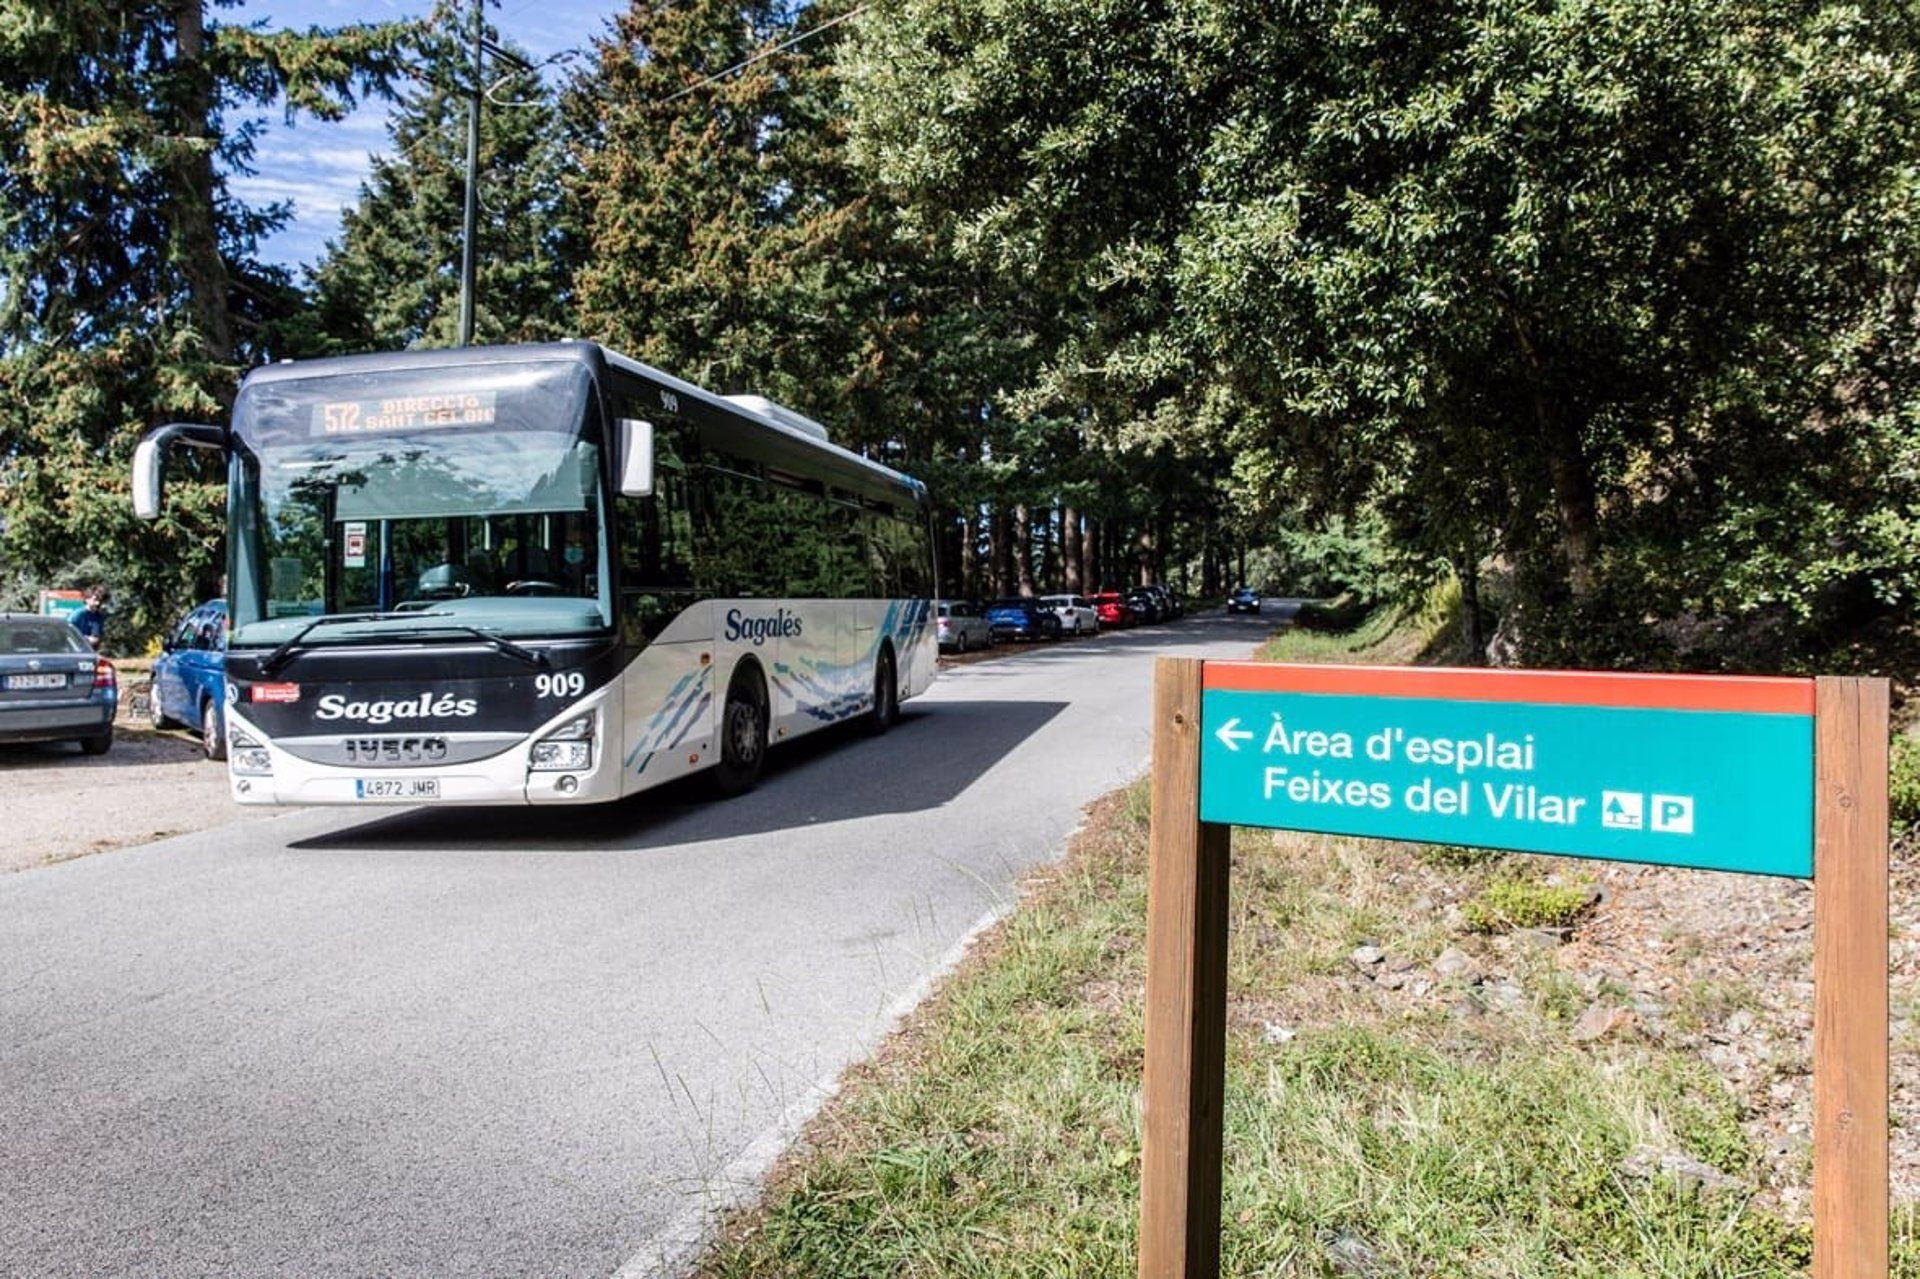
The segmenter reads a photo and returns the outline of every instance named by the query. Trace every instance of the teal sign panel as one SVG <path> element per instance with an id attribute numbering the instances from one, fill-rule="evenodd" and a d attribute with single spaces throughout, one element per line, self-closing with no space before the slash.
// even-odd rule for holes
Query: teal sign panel
<path id="1" fill-rule="evenodd" d="M 1813 861 L 1814 719 L 1806 714 L 1503 700 L 1493 701 L 1215 688 L 1210 678 L 1203 697 L 1200 814 L 1202 821 L 1810 878 Z"/>

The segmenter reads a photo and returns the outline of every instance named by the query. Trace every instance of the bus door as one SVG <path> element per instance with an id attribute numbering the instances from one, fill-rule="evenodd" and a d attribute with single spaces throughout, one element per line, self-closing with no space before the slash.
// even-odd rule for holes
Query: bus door
<path id="1" fill-rule="evenodd" d="M 623 792 L 687 773 L 706 763 L 717 739 L 714 735 L 725 690 L 713 687 L 720 676 L 712 602 L 696 587 L 692 501 L 688 471 L 672 445 L 673 436 L 663 431 L 656 436 L 655 494 L 647 498 L 618 498 L 616 510 L 620 574 L 620 618 L 623 641 L 632 657 L 625 670 L 623 697 Z"/>

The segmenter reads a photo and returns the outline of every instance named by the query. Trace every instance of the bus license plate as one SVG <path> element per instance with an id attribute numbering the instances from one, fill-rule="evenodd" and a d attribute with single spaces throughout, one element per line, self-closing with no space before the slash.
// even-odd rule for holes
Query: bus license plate
<path id="1" fill-rule="evenodd" d="M 394 800 L 403 801 L 436 800 L 440 798 L 440 781 L 436 778 L 380 778 L 376 779 L 356 779 L 356 798 L 360 800 Z"/>
<path id="2" fill-rule="evenodd" d="M 4 686 L 7 690 L 49 689 L 66 688 L 69 678 L 63 673 L 10 675 L 5 677 Z"/>

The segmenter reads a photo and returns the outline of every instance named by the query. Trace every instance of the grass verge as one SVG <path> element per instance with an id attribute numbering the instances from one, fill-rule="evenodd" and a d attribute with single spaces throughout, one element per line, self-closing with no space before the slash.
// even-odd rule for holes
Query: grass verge
<path id="1" fill-rule="evenodd" d="M 1805 1273 L 1809 1234 L 1762 1209 L 1742 1182 L 1755 1163 L 1734 1098 L 1695 1056 L 1626 1034 L 1587 1044 L 1570 1042 L 1566 1027 L 1581 1003 L 1548 957 L 1483 950 L 1420 903 L 1443 881 L 1464 896 L 1511 872 L 1504 864 L 1435 867 L 1412 847 L 1237 830 L 1234 848 L 1223 1272 L 1236 1275 L 1787 1276 Z M 849 1085 L 775 1175 L 764 1204 L 735 1220 L 699 1272 L 705 1276 L 1116 1276 L 1132 1274 L 1137 1209 L 1147 820 L 1143 787 L 1098 803 L 1068 859 L 1033 884 L 1029 899 Z M 1465 980 L 1434 977 L 1433 959 L 1457 945 L 1476 947 L 1476 966 L 1502 965 L 1501 986 L 1518 996 L 1489 1009 Z M 1363 942 L 1408 965 L 1403 985 L 1368 975 L 1351 957 Z M 1650 1165 L 1646 1152 L 1697 1160 L 1725 1182 Z M 1899 1219 L 1900 1274 L 1917 1275 L 1910 1210 Z"/>

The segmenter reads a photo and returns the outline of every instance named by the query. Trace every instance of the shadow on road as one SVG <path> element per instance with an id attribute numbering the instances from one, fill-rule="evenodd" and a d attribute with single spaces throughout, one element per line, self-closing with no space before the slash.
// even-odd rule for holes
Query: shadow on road
<path id="1" fill-rule="evenodd" d="M 577 808 L 421 808 L 292 843 L 300 850 L 501 849 L 527 850 L 640 849 L 713 841 L 877 815 L 927 810 L 949 803 L 1022 742 L 1062 712 L 1067 703 L 1024 701 L 941 702 L 936 710 L 906 702 L 899 722 L 885 737 L 867 737 L 855 726 L 839 726 L 772 749 L 760 785 L 747 795 L 723 802 L 706 797 L 704 779 L 697 776 L 607 805 Z"/>
<path id="2" fill-rule="evenodd" d="M 0 744 L 0 772 L 46 769 L 55 770 L 81 767 L 95 771 L 161 763 L 187 763 L 205 759 L 197 739 L 116 725 L 114 744 L 106 755 L 86 756 L 73 741 Z M 224 766 L 207 761 L 208 768 L 224 771 Z"/>

